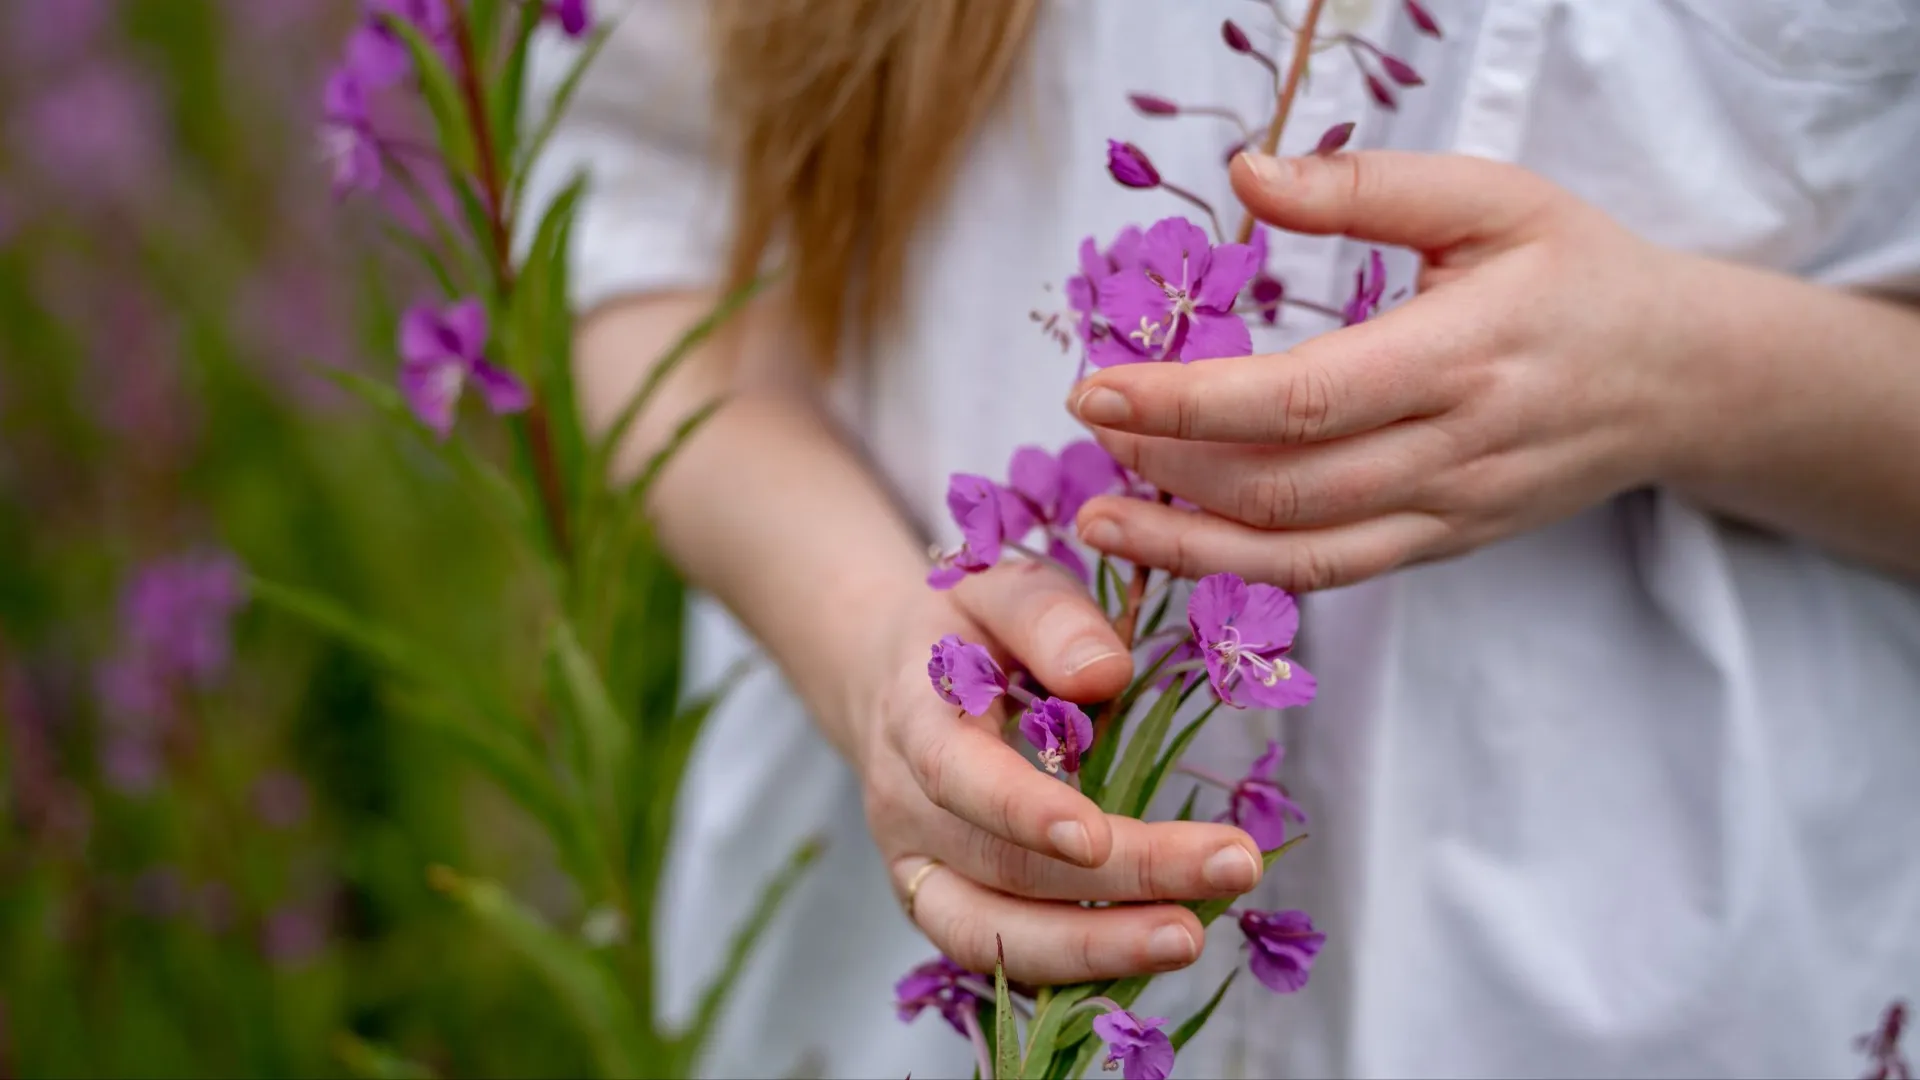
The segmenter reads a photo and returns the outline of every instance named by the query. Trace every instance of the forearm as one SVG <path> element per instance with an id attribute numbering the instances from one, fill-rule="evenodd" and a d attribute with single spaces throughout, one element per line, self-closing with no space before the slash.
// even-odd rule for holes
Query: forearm
<path id="1" fill-rule="evenodd" d="M 719 598 L 771 652 L 840 750 L 851 751 L 850 705 L 856 673 L 869 670 L 888 642 L 886 621 L 911 592 L 922 590 L 926 564 L 921 545 L 877 480 L 836 434 L 796 379 L 804 358 L 776 354 L 783 337 L 746 326 L 694 357 L 664 385 L 655 406 L 639 419 L 615 467 L 630 476 L 660 446 L 681 418 L 724 392 L 727 402 L 681 447 L 654 485 L 649 510 L 663 548 L 691 582 Z M 702 298 L 684 297 L 637 302 L 598 313 L 583 329 L 578 350 L 580 381 L 590 415 L 604 424 L 629 397 L 656 357 L 706 305 Z"/>
<path id="2" fill-rule="evenodd" d="M 1691 368 L 1707 374 L 1680 415 L 1665 479 L 1678 490 L 1719 512 L 1809 540 L 1836 552 L 1903 575 L 1920 576 L 1920 312 L 1890 301 L 1841 292 L 1771 273 L 1704 260 L 1689 260 L 1680 271 L 1687 280 L 1673 294 L 1690 300 L 1680 322 Z"/>

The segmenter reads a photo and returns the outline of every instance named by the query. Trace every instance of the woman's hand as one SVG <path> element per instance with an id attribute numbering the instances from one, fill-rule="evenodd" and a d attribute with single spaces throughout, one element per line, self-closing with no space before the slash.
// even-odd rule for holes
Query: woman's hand
<path id="1" fill-rule="evenodd" d="M 1517 167 L 1459 156 L 1366 152 L 1299 159 L 1240 158 L 1232 168 L 1235 190 L 1256 216 L 1283 229 L 1408 246 L 1425 256 L 1417 298 L 1374 319 L 1312 339 L 1283 354 L 1174 365 L 1143 364 L 1100 371 L 1075 388 L 1069 406 L 1116 458 L 1155 485 L 1199 506 L 1198 514 L 1136 499 L 1094 499 L 1078 515 L 1079 534 L 1097 550 L 1192 577 L 1223 570 L 1303 591 L 1355 582 L 1406 564 L 1454 555 L 1566 516 L 1625 490 L 1658 481 L 1714 408 L 1716 374 L 1684 347 L 1695 261 L 1644 242 L 1569 193 Z"/>
<path id="2" fill-rule="evenodd" d="M 1037 769 L 1001 738 L 1006 714 L 997 708 L 980 718 L 965 716 L 938 696 L 927 678 L 930 645 L 948 632 L 982 644 L 1031 672 L 1056 695 L 1084 702 L 1116 696 L 1128 683 L 1133 663 L 1111 628 L 1078 585 L 1053 568 L 1025 562 L 973 576 L 949 594 L 929 593 L 886 628 L 891 653 L 870 694 L 854 756 L 864 784 L 868 822 L 903 903 L 909 883 L 932 858 L 942 864 L 923 877 L 912 905 L 915 922 L 946 955 L 972 970 L 992 970 L 999 936 L 1011 979 L 1044 985 L 1179 969 L 1198 957 L 1204 933 L 1195 915 L 1179 905 L 1126 903 L 1099 909 L 1082 908 L 1074 900 L 1132 902 L 1226 897 L 1249 891 L 1261 877 L 1261 861 L 1254 841 L 1237 827 L 1199 822 L 1148 823 L 1104 813 L 1070 785 Z"/>

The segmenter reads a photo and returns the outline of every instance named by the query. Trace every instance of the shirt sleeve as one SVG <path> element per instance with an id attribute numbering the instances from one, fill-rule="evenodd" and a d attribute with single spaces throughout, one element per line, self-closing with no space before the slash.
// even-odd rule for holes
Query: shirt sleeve
<path id="1" fill-rule="evenodd" d="M 578 84 L 545 149 L 528 174 L 522 240 L 529 236 L 548 205 L 576 176 L 585 173 L 588 183 L 573 231 L 570 272 L 574 305 L 583 312 L 620 296 L 713 284 L 723 271 L 732 179 L 715 153 L 710 58 L 702 0 L 603 0 L 595 9 L 611 35 Z M 541 30 L 529 57 L 528 130 L 538 127 L 583 49 L 548 27 Z"/>

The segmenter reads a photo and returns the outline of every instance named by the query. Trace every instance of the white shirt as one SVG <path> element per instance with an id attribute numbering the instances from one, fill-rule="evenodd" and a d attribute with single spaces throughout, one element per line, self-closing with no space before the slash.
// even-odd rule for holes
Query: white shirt
<path id="1" fill-rule="evenodd" d="M 1322 691 L 1310 709 L 1217 721 L 1198 752 L 1233 768 L 1270 733 L 1288 745 L 1286 782 L 1313 818 L 1312 839 L 1283 861 L 1250 903 L 1306 908 L 1331 938 L 1304 993 L 1279 998 L 1245 981 L 1179 1061 L 1184 1075 L 1847 1076 L 1861 1068 L 1851 1044 L 1893 996 L 1920 994 L 1920 590 L 1785 539 L 1725 524 L 1664 493 L 1639 492 L 1465 557 L 1306 598 L 1302 649 Z M 1920 294 L 1920 0 L 1430 0 L 1446 39 L 1418 38 L 1392 0 L 1334 0 L 1329 16 L 1413 63 L 1429 82 L 1384 114 L 1337 51 L 1318 61 L 1286 141 L 1301 151 L 1335 121 L 1359 120 L 1354 146 L 1454 151 L 1517 162 L 1555 180 L 1661 244 L 1789 270 L 1824 282 Z M 1104 173 L 1104 138 L 1137 141 L 1168 174 L 1230 206 L 1220 160 L 1233 138 L 1224 123 L 1139 118 L 1124 97 L 1137 90 L 1264 115 L 1266 74 L 1219 45 L 1223 16 L 1264 36 L 1263 6 L 1235 0 L 1052 0 L 1004 104 L 971 146 L 951 200 L 921 236 L 902 330 L 872 356 L 850 358 L 840 389 L 845 419 L 930 527 L 951 537 L 940 502 L 950 471 L 999 473 L 1018 444 L 1059 445 L 1081 434 L 1061 406 L 1076 366 L 1029 323 L 1030 309 L 1056 306 L 1079 239 L 1186 211 L 1166 195 L 1120 190 Z M 752 967 L 707 1067 L 715 1075 L 969 1075 L 970 1051 L 934 1016 L 906 1028 L 891 1016 L 891 982 L 932 950 L 899 915 L 862 819 L 855 780 L 814 732 L 792 693 L 770 672 L 747 683 L 710 722 L 683 794 L 662 942 L 666 1007 L 684 1016 L 765 878 L 803 835 L 825 834 L 831 851 L 793 898 Z M 725 242 L 726 177 L 709 154 L 705 58 L 696 2 L 638 0 L 558 134 L 536 196 L 584 166 L 595 178 L 574 252 L 578 302 L 712 280 Z M 1295 295 L 1339 302 L 1365 249 L 1343 241 L 1277 237 L 1272 265 Z M 1158 980 L 1145 1005 L 1178 1021 L 1240 960 L 1239 932 L 1219 923 L 1194 971 Z M 697 686 L 752 644 L 708 604 L 692 620 L 689 679 Z M 1270 352 L 1320 326 L 1289 313 L 1294 329 L 1255 337 Z M 1394 288 L 1410 281 L 1411 259 L 1390 260 Z M 566 58 L 556 46 L 541 58 L 549 82 Z"/>

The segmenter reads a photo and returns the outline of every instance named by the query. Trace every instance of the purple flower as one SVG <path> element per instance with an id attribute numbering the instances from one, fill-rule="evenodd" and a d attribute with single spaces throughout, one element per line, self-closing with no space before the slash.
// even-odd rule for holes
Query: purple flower
<path id="1" fill-rule="evenodd" d="M 1278 993 L 1295 993 L 1307 984 L 1315 958 L 1325 943 L 1326 935 L 1315 930 L 1311 920 L 1305 912 L 1294 910 L 1270 912 L 1247 910 L 1239 915 L 1239 924 L 1249 948 L 1249 967 L 1257 979 L 1271 990 Z"/>
<path id="2" fill-rule="evenodd" d="M 1285 295 L 1285 283 L 1265 269 L 1269 250 L 1268 232 L 1265 226 L 1256 225 L 1252 234 L 1249 246 L 1253 251 L 1257 272 L 1248 287 L 1248 294 L 1257 306 L 1259 316 L 1270 326 L 1277 323 L 1280 307 Z"/>
<path id="3" fill-rule="evenodd" d="M 89 199 L 131 199 L 151 190 L 150 179 L 167 154 L 161 137 L 166 127 L 154 108 L 158 96 L 141 71 L 124 63 L 99 60 L 82 65 L 27 101 L 18 114 L 11 133 L 16 162 L 32 162 L 62 194 Z"/>
<path id="4" fill-rule="evenodd" d="M 1118 1009 L 1095 1018 L 1092 1023 L 1093 1031 L 1107 1044 L 1108 1056 L 1103 1069 L 1121 1068 L 1124 1080 L 1164 1080 L 1170 1074 L 1175 1058 L 1175 1051 L 1167 1034 L 1159 1030 L 1167 1021 L 1160 1017 L 1139 1018 L 1129 1011 Z"/>
<path id="5" fill-rule="evenodd" d="M 1020 720 L 1020 731 L 1039 752 L 1039 760 L 1049 773 L 1057 773 L 1063 769 L 1069 773 L 1078 773 L 1081 754 L 1091 748 L 1094 736 L 1091 720 L 1077 705 L 1057 698 L 1050 697 L 1032 703 Z"/>
<path id="6" fill-rule="evenodd" d="M 154 739 L 149 734 L 128 732 L 114 735 L 107 740 L 100 752 L 100 767 L 102 777 L 108 787 L 122 795 L 139 796 L 151 793 L 159 783 L 163 770 L 161 755 Z"/>
<path id="7" fill-rule="evenodd" d="M 1248 584 L 1236 574 L 1220 573 L 1201 579 L 1195 586 L 1188 603 L 1188 623 L 1203 656 L 1213 689 L 1222 702 L 1241 709 L 1250 705 L 1278 709 L 1307 703 L 1315 697 L 1316 681 L 1309 672 L 1284 658 L 1298 630 L 1298 606 L 1287 592 L 1267 584 Z"/>
<path id="8" fill-rule="evenodd" d="M 1108 139 L 1108 166 L 1110 174 L 1118 183 L 1129 188 L 1144 189 L 1157 187 L 1162 182 L 1159 173 L 1143 150 L 1130 143 Z"/>
<path id="9" fill-rule="evenodd" d="M 243 570 L 237 560 L 224 552 L 183 556 L 151 563 L 138 572 L 122 597 L 122 626 L 129 654 L 157 677 L 205 686 L 215 684 L 225 673 L 231 658 L 231 619 L 245 599 Z"/>
<path id="10" fill-rule="evenodd" d="M 400 330 L 400 350 L 403 361 L 399 382 L 410 409 L 434 432 L 444 439 L 451 430 L 460 393 L 468 378 L 474 381 L 492 413 L 505 414 L 526 410 L 532 402 L 529 392 L 516 376 L 484 359 L 487 331 L 485 311 L 476 299 L 464 299 L 438 311 L 429 305 L 417 305 L 404 314 Z"/>
<path id="11" fill-rule="evenodd" d="M 1335 153 L 1346 146 L 1354 133 L 1356 126 L 1355 122 L 1349 121 L 1331 126 L 1321 137 L 1312 153 L 1323 156 Z"/>
<path id="12" fill-rule="evenodd" d="M 1306 816 L 1277 781 L 1278 771 L 1285 752 L 1278 742 L 1269 740 L 1266 751 L 1251 766 L 1248 773 L 1230 792 L 1228 810 L 1220 817 L 1248 832 L 1262 851 L 1272 851 L 1285 844 L 1288 818 L 1304 825 Z"/>
<path id="13" fill-rule="evenodd" d="M 948 634 L 933 646 L 928 664 L 929 679 L 942 698 L 973 716 L 983 715 L 996 699 L 1007 691 L 1008 678 L 984 647 L 964 641 L 956 635 Z"/>
<path id="14" fill-rule="evenodd" d="M 1344 325 L 1351 326 L 1365 321 L 1378 312 L 1384 296 L 1385 282 L 1384 260 L 1380 252 L 1376 249 L 1369 252 L 1368 264 L 1356 271 L 1354 292 L 1342 309 Z"/>
<path id="15" fill-rule="evenodd" d="M 1143 234 L 1137 226 L 1126 226 L 1103 253 L 1090 236 L 1082 240 L 1079 251 L 1080 273 L 1068 279 L 1065 290 L 1070 306 L 1079 316 L 1079 333 L 1083 342 L 1091 342 L 1094 332 L 1092 319 L 1098 307 L 1098 291 L 1101 283 L 1121 271 L 1138 267 Z"/>
<path id="16" fill-rule="evenodd" d="M 943 955 L 913 969 L 896 984 L 896 1012 L 901 1022 L 912 1022 L 925 1008 L 934 1007 L 958 1033 L 969 1038 L 968 1017 L 976 1017 L 980 998 L 967 983 L 973 982 L 969 973 Z"/>
<path id="17" fill-rule="evenodd" d="M 1100 283 L 1098 307 L 1113 331 L 1094 345 L 1089 356 L 1100 367 L 1129 361 L 1110 347 L 1118 340 L 1130 351 L 1183 362 L 1218 357 L 1249 355 L 1252 337 L 1243 319 L 1232 311 L 1235 299 L 1257 271 L 1255 252 L 1247 245 L 1231 243 L 1213 246 L 1202 228 L 1182 218 L 1167 218 L 1153 225 L 1142 238 L 1140 267 L 1118 272 Z"/>
<path id="18" fill-rule="evenodd" d="M 261 931 L 261 950 L 272 966 L 286 969 L 301 967 L 317 957 L 326 944 L 327 928 L 321 915 L 305 907 L 288 905 L 269 913 Z"/>
<path id="19" fill-rule="evenodd" d="M 1009 466 L 1009 489 L 1024 502 L 1028 513 L 1047 532 L 1049 555 L 1069 568 L 1083 581 L 1089 580 L 1088 566 L 1068 541 L 1077 512 L 1089 499 L 1115 490 L 1126 483 L 1122 469 L 1109 453 L 1091 440 L 1081 440 L 1064 447 L 1057 458 L 1039 447 L 1023 446 L 1016 450 Z"/>
<path id="20" fill-rule="evenodd" d="M 546 0 L 545 15 L 559 24 L 565 35 L 571 38 L 580 38 L 592 29 L 592 19 L 587 0 Z"/>
<path id="21" fill-rule="evenodd" d="M 1370 72 L 1365 74 L 1365 83 L 1371 96 L 1378 105 L 1391 111 L 1397 109 L 1397 99 L 1389 86 L 1382 80 Z"/>
<path id="22" fill-rule="evenodd" d="M 364 19 L 347 43 L 347 66 L 368 89 L 378 89 L 397 83 L 411 72 L 411 57 L 404 41 L 389 23 L 389 19 L 409 24 L 445 55 L 453 52 L 453 21 L 445 0 L 367 0 Z"/>
<path id="23" fill-rule="evenodd" d="M 373 128 L 363 87 L 351 67 L 342 66 L 329 75 L 323 93 L 322 154 L 331 166 L 333 191 L 337 198 L 354 191 L 374 191 L 384 178 L 378 139 Z"/>
<path id="24" fill-rule="evenodd" d="M 928 577 L 929 586 L 943 590 L 953 587 L 968 574 L 984 571 L 997 564 L 1003 544 L 1021 539 L 1032 527 L 1034 521 L 1022 500 L 1012 492 L 983 477 L 972 474 L 957 473 L 950 476 L 947 503 L 952 518 L 961 531 L 963 541 L 959 549 L 938 555 Z"/>
<path id="25" fill-rule="evenodd" d="M 1129 94 L 1129 101 L 1136 110 L 1145 116 L 1160 117 L 1179 115 L 1180 109 L 1177 103 L 1163 97 L 1142 93 Z"/>
<path id="26" fill-rule="evenodd" d="M 1438 38 L 1442 36 L 1441 28 L 1432 15 L 1416 0 L 1405 0 L 1404 5 L 1406 12 L 1418 31 L 1433 37 Z"/>

